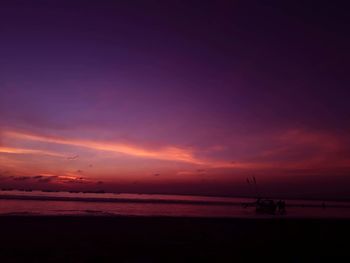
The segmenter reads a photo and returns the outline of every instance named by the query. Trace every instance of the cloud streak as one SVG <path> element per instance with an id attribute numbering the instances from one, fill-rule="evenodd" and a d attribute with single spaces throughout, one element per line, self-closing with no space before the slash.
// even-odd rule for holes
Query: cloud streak
<path id="1" fill-rule="evenodd" d="M 30 154 L 41 155 L 45 155 L 57 157 L 65 157 L 65 155 L 56 152 L 43 150 L 27 149 L 22 148 L 6 147 L 1 147 L 0 145 L 0 153 L 15 154 Z"/>
<path id="2" fill-rule="evenodd" d="M 206 163 L 194 157 L 193 153 L 190 149 L 186 149 L 173 146 L 169 146 L 158 150 L 152 150 L 139 147 L 132 145 L 125 144 L 112 142 L 105 142 L 89 140 L 72 139 L 68 138 L 54 137 L 9 131 L 4 133 L 4 135 L 9 137 L 18 139 L 57 144 L 73 146 L 92 149 L 95 150 L 113 152 L 127 155 L 136 157 L 157 159 L 162 160 L 185 162 L 195 164 L 204 164 Z M 12 151 L 14 153 L 40 153 L 40 151 L 33 150 L 17 149 L 12 148 L 7 150 L 8 152 Z"/>
<path id="3" fill-rule="evenodd" d="M 22 132 L 12 131 L 3 132 L 3 136 L 7 137 L 12 140 L 20 140 L 62 145 L 85 148 L 100 151 L 111 152 L 141 158 L 147 158 L 151 159 L 176 162 L 180 162 L 195 165 L 202 167 L 215 169 L 218 168 L 228 169 L 233 168 L 250 168 L 256 166 L 261 166 L 261 164 L 257 164 L 241 162 L 233 162 L 218 160 L 197 158 L 195 155 L 196 151 L 194 149 L 177 147 L 178 146 L 169 146 L 154 150 L 140 147 L 134 145 L 114 142 L 110 142 L 91 140 L 85 140 L 60 137 L 47 136 Z M 56 157 L 62 157 L 69 160 L 75 160 L 79 158 L 79 155 L 70 156 L 57 152 L 32 149 L 9 147 L 0 147 L 0 153 L 19 154 L 27 154 L 46 155 Z"/>
<path id="4" fill-rule="evenodd" d="M 196 151 L 194 149 L 177 147 L 178 146 L 168 146 L 156 150 L 139 147 L 134 145 L 114 142 L 107 142 L 92 140 L 86 140 L 49 136 L 12 131 L 7 131 L 2 134 L 13 139 L 27 140 L 31 141 L 71 146 L 91 149 L 93 150 L 111 152 L 135 157 L 177 162 L 181 162 L 208 168 L 216 169 L 219 168 L 227 169 L 236 168 L 242 169 L 251 168 L 266 168 L 271 166 L 265 163 L 245 162 L 236 161 L 234 162 L 222 160 L 206 159 L 202 159 L 195 156 Z M 66 158 L 69 160 L 75 160 L 80 156 L 76 155 L 75 156 Z M 35 153 L 35 150 L 27 150 L 30 152 Z M 58 153 L 57 155 L 61 157 Z"/>
<path id="5" fill-rule="evenodd" d="M 256 151 L 252 150 L 251 158 L 232 161 L 209 158 L 202 158 L 196 157 L 201 153 L 194 149 L 171 146 L 155 149 L 151 149 L 123 143 L 81 139 L 75 139 L 63 137 L 58 137 L 14 131 L 9 131 L 3 132 L 3 135 L 11 139 L 39 142 L 85 148 L 100 151 L 111 152 L 135 157 L 186 163 L 199 166 L 202 169 L 248 169 L 257 170 L 292 169 L 300 169 L 304 168 L 321 169 L 335 167 L 348 167 L 350 163 L 349 153 L 347 152 L 348 146 L 345 139 L 330 133 L 300 130 L 287 130 L 281 134 L 268 136 L 267 141 L 271 142 L 270 146 L 263 150 L 256 148 Z M 0 147 L 0 152 L 23 154 L 38 154 L 63 157 L 69 160 L 74 160 L 78 158 L 78 154 L 70 157 L 59 153 L 48 151 L 4 147 Z M 246 147 L 250 145 L 248 140 Z"/>

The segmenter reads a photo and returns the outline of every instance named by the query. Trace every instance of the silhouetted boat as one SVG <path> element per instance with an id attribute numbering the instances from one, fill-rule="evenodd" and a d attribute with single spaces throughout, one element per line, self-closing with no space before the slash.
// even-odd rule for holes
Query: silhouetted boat
<path id="1" fill-rule="evenodd" d="M 245 208 L 250 207 L 255 207 L 255 209 L 256 213 L 263 214 L 275 214 L 277 207 L 277 205 L 275 201 L 271 199 L 265 199 L 259 198 L 254 202 L 248 203 L 244 203 L 241 205 Z"/>
<path id="2" fill-rule="evenodd" d="M 256 212 L 259 213 L 271 214 L 275 214 L 277 206 L 274 200 L 270 199 L 257 199 L 256 204 Z"/>
<path id="3" fill-rule="evenodd" d="M 242 203 L 243 207 L 255 207 L 256 213 L 263 214 L 275 214 L 275 213 L 278 208 L 279 213 L 285 213 L 285 202 L 281 200 L 277 201 L 276 201 L 272 199 L 267 199 L 261 198 L 258 190 L 256 178 L 252 177 L 253 178 L 247 178 L 247 182 L 248 184 L 253 186 L 254 188 L 256 198 L 257 198 L 255 202 L 247 203 Z"/>

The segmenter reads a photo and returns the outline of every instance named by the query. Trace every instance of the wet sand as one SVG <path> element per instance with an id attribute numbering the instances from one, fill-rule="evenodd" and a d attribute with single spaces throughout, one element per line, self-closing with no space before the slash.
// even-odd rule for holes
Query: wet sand
<path id="1" fill-rule="evenodd" d="M 350 257 L 347 240 L 350 236 L 350 220 L 304 219 L 243 219 L 140 217 L 64 216 L 60 217 L 36 216 L 2 216 L 0 220 L 0 245 L 1 249 L 0 262 L 258 262 L 325 262 L 348 261 Z"/>

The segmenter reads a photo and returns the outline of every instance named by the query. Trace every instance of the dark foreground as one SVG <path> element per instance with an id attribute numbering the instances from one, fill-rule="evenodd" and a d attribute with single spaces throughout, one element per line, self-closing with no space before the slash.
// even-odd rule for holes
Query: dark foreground
<path id="1" fill-rule="evenodd" d="M 96 217 L 23 217 L 7 216 L 0 218 L 0 262 L 257 262 L 334 262 L 339 261 L 350 262 L 350 251 L 348 246 L 350 235 L 350 220 L 298 219 L 217 219 L 195 218 Z"/>

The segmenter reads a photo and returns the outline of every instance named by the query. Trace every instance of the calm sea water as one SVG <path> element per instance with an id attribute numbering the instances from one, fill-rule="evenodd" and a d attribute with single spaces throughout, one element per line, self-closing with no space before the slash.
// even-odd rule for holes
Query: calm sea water
<path id="1" fill-rule="evenodd" d="M 292 200 L 286 200 L 286 213 L 283 215 L 266 215 L 256 214 L 254 207 L 243 208 L 242 203 L 253 202 L 255 199 L 243 198 L 211 197 L 195 196 L 169 195 L 129 194 L 113 194 L 109 193 L 101 194 L 79 193 L 55 192 L 54 193 L 37 191 L 30 192 L 14 191 L 0 191 L 0 215 L 71 215 L 116 216 L 120 215 L 135 216 L 168 216 L 191 217 L 239 217 L 244 218 L 267 217 L 324 218 L 350 218 L 350 202 L 325 202 L 326 208 L 322 207 L 322 201 Z"/>

